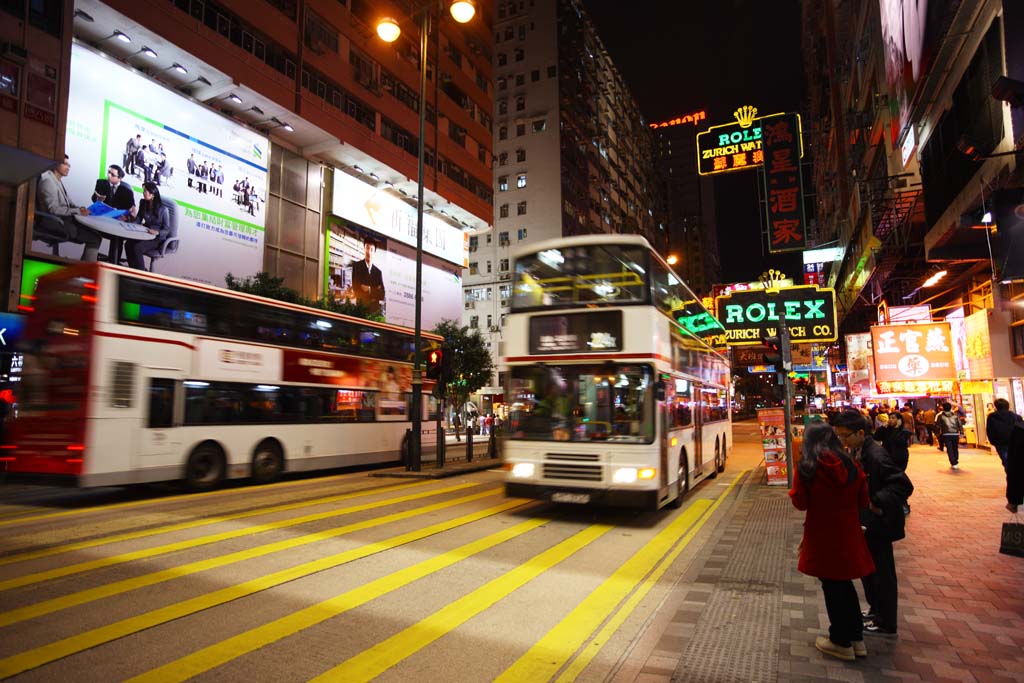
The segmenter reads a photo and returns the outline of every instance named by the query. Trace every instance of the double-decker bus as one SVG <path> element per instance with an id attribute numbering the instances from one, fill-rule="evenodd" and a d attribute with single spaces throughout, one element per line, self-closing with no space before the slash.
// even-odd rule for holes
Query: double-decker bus
<path id="1" fill-rule="evenodd" d="M 19 415 L 11 442 L 2 453 L 6 472 L 56 476 L 84 487 L 184 479 L 192 489 L 210 489 L 228 478 L 250 477 L 263 484 L 285 472 L 399 461 L 407 448 L 414 339 L 412 330 L 107 264 L 81 264 L 41 277 L 23 338 L 26 350 Z M 437 404 L 426 387 L 421 441 L 425 452 L 435 446 Z M 422 333 L 424 351 L 442 344 L 440 336 Z"/>
<path id="2" fill-rule="evenodd" d="M 702 479 L 715 477 L 725 466 L 732 438 L 730 406 L 730 368 L 727 358 L 710 346 L 709 338 L 723 335 L 722 327 L 642 236 L 594 235 L 546 241 L 516 255 L 511 310 L 507 319 L 502 366 L 505 373 L 506 402 L 511 405 L 503 447 L 507 495 L 571 503 L 588 503 L 656 509 L 665 505 L 680 506 L 686 490 Z"/>

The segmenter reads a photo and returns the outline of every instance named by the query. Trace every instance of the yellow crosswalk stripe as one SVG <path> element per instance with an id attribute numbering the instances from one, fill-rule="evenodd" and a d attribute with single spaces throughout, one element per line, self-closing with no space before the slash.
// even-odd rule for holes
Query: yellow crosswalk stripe
<path id="1" fill-rule="evenodd" d="M 128 532 L 36 550 L 17 553 L 0 558 L 0 566 L 16 563 L 88 548 L 188 529 L 257 516 L 282 512 L 329 503 L 430 484 L 433 482 L 425 481 L 412 484 L 398 484 L 384 487 L 362 490 L 291 503 L 203 518 L 136 531 Z"/>
<path id="2" fill-rule="evenodd" d="M 545 551 L 512 570 L 446 606 L 437 612 L 313 679 L 311 683 L 323 683 L 327 681 L 370 681 L 385 671 L 456 628 L 611 530 L 614 526 L 597 524 L 589 527 Z"/>
<path id="3" fill-rule="evenodd" d="M 401 570 L 397 571 L 335 597 L 245 632 L 131 679 L 128 683 L 173 683 L 191 678 L 334 617 L 356 608 L 384 595 L 548 523 L 548 519 L 536 518 L 523 522 Z"/>
<path id="4" fill-rule="evenodd" d="M 190 493 L 157 498 L 119 503 L 96 507 L 85 507 L 76 509 L 45 513 L 13 519 L 0 520 L 0 526 L 31 522 L 115 510 L 129 509 L 149 505 L 158 507 L 163 503 L 174 503 L 184 500 L 193 501 L 237 495 L 252 495 L 250 487 L 223 489 L 200 493 Z M 305 479 L 275 483 L 273 491 L 312 483 L 319 484 L 356 476 L 352 474 L 343 474 L 318 478 L 314 480 Z"/>
<path id="5" fill-rule="evenodd" d="M 522 499 L 510 499 L 499 505 L 373 543 L 272 573 L 268 575 L 163 607 L 11 656 L 0 660 L 0 678 L 10 677 L 71 655 L 135 633 L 329 569 L 388 550 L 526 504 Z M 468 496 L 351 525 L 363 529 L 428 513 L 463 503 L 502 493 L 501 487 Z"/>
<path id="6" fill-rule="evenodd" d="M 0 581 L 0 592 L 66 576 L 201 546 L 269 531 L 278 530 L 312 522 L 414 500 L 459 490 L 478 485 L 473 483 L 464 483 L 444 488 L 415 493 L 403 496 L 311 514 L 289 519 L 250 526 L 134 551 L 28 574 Z M 344 498 L 358 497 L 363 494 L 350 494 Z"/>
<path id="7" fill-rule="evenodd" d="M 735 478 L 701 518 L 690 529 L 673 550 L 668 553 L 634 593 L 627 600 L 622 606 L 591 640 L 558 678 L 556 683 L 568 683 L 575 680 L 585 669 L 623 623 L 692 540 L 726 498 L 731 490 L 745 475 L 747 471 L 743 471 Z"/>
<path id="8" fill-rule="evenodd" d="M 216 568 L 337 537 L 363 528 L 367 522 L 360 522 L 237 551 L 226 555 L 200 560 L 85 590 L 0 613 L 0 628 L 72 607 Z M 377 508 L 392 504 L 464 489 L 474 484 L 463 484 L 434 491 L 423 492 L 394 499 L 354 506 L 333 512 L 330 517 Z M 377 526 L 378 520 L 399 519 L 403 512 L 371 520 L 370 526 Z M 471 497 L 457 500 L 469 500 Z"/>

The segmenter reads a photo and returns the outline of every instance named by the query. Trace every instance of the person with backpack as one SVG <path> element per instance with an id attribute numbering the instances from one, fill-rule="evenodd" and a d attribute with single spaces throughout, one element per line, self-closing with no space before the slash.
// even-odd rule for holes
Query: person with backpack
<path id="1" fill-rule="evenodd" d="M 959 450 L 959 440 L 963 432 L 963 426 L 960 417 L 952 411 L 952 404 L 945 401 L 942 405 L 942 411 L 936 418 L 937 431 L 940 435 L 940 447 L 944 445 L 952 470 L 958 470 Z"/>
<path id="2" fill-rule="evenodd" d="M 1022 421 L 1022 417 L 1009 409 L 1009 402 L 1004 398 L 997 398 L 994 402 L 995 411 L 989 414 L 986 423 L 986 434 L 989 441 L 995 448 L 1001 460 L 1005 471 L 1007 465 L 1007 460 L 1010 441 L 1014 426 Z"/>

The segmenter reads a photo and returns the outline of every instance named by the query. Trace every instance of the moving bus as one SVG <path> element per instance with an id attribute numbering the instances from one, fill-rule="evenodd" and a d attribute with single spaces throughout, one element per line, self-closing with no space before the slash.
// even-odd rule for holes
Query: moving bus
<path id="1" fill-rule="evenodd" d="M 511 310 L 507 319 L 502 367 L 505 372 L 506 402 L 510 404 L 507 435 L 503 442 L 507 495 L 571 503 L 595 503 L 651 509 L 681 505 L 684 494 L 694 483 L 723 471 L 732 441 L 729 362 L 707 340 L 723 334 L 722 327 L 642 236 L 591 235 L 546 241 L 516 255 Z"/>
<path id="2" fill-rule="evenodd" d="M 398 461 L 405 451 L 408 431 L 414 338 L 412 330 L 111 265 L 92 263 L 66 268 L 41 278 L 23 339 L 26 347 L 20 414 L 10 446 L 3 453 L 7 472 L 56 475 L 84 487 L 183 479 L 194 489 L 211 489 L 227 478 L 250 477 L 259 483 L 273 481 L 283 472 Z M 436 443 L 436 404 L 425 388 L 422 444 L 427 451 Z M 423 333 L 426 348 L 439 347 L 443 338 Z"/>

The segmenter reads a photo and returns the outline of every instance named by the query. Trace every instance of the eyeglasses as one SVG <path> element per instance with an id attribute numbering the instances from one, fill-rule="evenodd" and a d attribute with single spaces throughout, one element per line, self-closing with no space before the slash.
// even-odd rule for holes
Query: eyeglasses
<path id="1" fill-rule="evenodd" d="M 834 430 L 836 436 L 839 440 L 844 442 L 848 440 L 856 434 L 855 432 L 841 432 L 837 430 Z"/>

